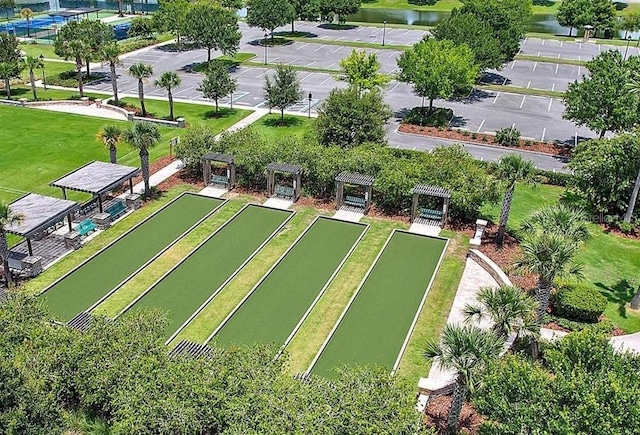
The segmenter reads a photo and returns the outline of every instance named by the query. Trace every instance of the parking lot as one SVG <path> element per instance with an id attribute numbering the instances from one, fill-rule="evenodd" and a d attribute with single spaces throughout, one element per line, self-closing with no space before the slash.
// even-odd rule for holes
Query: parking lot
<path id="1" fill-rule="evenodd" d="M 515 60 L 506 65 L 503 70 L 489 70 L 483 76 L 481 82 L 486 83 L 500 85 L 510 85 L 530 89 L 534 89 L 563 92 L 567 90 L 569 84 L 576 80 L 581 79 L 583 75 L 589 73 L 585 67 L 569 65 L 565 65 L 542 62 Z"/>
<path id="2" fill-rule="evenodd" d="M 624 56 L 625 50 L 627 52 L 627 56 L 640 55 L 640 48 L 636 47 L 637 41 L 632 40 L 627 51 L 625 46 L 612 46 L 590 42 L 585 44 L 578 39 L 574 42 L 561 41 L 549 39 L 531 38 L 526 38 L 521 44 L 521 54 L 552 58 L 584 61 L 588 61 L 602 52 L 609 50 L 619 50 Z"/>

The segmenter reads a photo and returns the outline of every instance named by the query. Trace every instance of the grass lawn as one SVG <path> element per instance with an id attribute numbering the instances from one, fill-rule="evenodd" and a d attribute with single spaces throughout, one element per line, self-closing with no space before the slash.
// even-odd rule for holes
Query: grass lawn
<path id="1" fill-rule="evenodd" d="M 47 59 L 57 59 L 59 60 L 64 59 L 54 53 L 54 45 L 40 44 L 21 43 L 18 48 L 23 51 L 28 55 L 38 57 L 42 55 Z M 69 64 L 74 68 L 73 67 L 73 63 Z"/>
<path id="2" fill-rule="evenodd" d="M 278 227 L 290 217 L 291 212 L 255 206 L 248 206 L 220 229 L 210 238 L 139 299 L 135 303 L 130 309 L 158 308 L 169 313 L 165 329 L 167 338 L 181 326 L 220 287 L 269 237 Z"/>
<path id="3" fill-rule="evenodd" d="M 262 342 L 283 345 L 314 301 L 329 282 L 342 262 L 366 229 L 365 225 L 350 223 L 320 217 L 265 278 L 217 333 L 215 337 L 216 341 L 222 345 L 237 344 L 249 345 Z"/>
<path id="4" fill-rule="evenodd" d="M 67 100 L 73 97 L 79 98 L 79 92 L 71 90 L 63 90 L 48 88 L 46 91 L 42 88 L 37 87 L 36 92 L 39 101 L 50 100 L 48 101 L 59 100 Z M 33 101 L 33 93 L 30 84 L 27 83 L 22 85 L 14 86 L 11 89 L 12 99 L 16 100 L 22 98 L 26 98 L 30 101 Z M 83 94 L 88 97 L 99 99 L 102 99 L 107 95 L 87 92 Z M 6 94 L 0 94 L 0 98 L 6 99 Z"/>
<path id="5" fill-rule="evenodd" d="M 442 239 L 430 238 L 402 232 L 398 232 L 393 235 L 332 336 L 312 370 L 313 374 L 329 377 L 335 376 L 334 369 L 343 364 L 378 365 L 392 370 L 426 290 L 435 271 L 446 241 Z"/>
<path id="6" fill-rule="evenodd" d="M 313 126 L 315 122 L 315 118 L 309 118 L 301 116 L 285 115 L 283 124 L 281 123 L 280 114 L 273 113 L 263 117 L 254 123 L 250 127 L 264 137 L 270 139 L 278 139 L 285 135 L 290 137 L 291 136 L 301 139 L 307 134 L 313 132 Z"/>
<path id="7" fill-rule="evenodd" d="M 58 282 L 42 296 L 48 303 L 53 314 L 64 321 L 68 321 L 80 312 L 87 309 L 106 295 L 120 283 L 162 250 L 182 234 L 221 204 L 221 200 L 196 195 L 186 194 L 144 222 L 133 231 L 129 233 Z"/>
<path id="8" fill-rule="evenodd" d="M 409 4 L 407 0 L 378 0 L 373 3 L 363 3 L 361 8 L 367 8 L 372 9 L 376 8 L 391 9 L 417 10 L 422 11 L 449 11 L 457 7 L 462 7 L 462 2 L 458 0 L 439 0 L 433 5 L 426 5 L 422 6 Z M 539 0 L 533 0 L 532 14 L 555 14 L 561 1 Z"/>
<path id="9" fill-rule="evenodd" d="M 610 300 L 604 315 L 628 333 L 640 331 L 640 314 L 629 311 L 625 307 L 632 297 L 640 284 L 640 241 L 628 239 L 605 233 L 600 226 L 593 224 L 591 227 L 592 237 L 585 245 L 575 260 L 583 264 L 584 282 L 601 291 Z M 543 185 L 532 187 L 524 185 L 518 185 L 515 195 L 508 224 L 511 232 L 519 227 L 523 220 L 537 209 L 557 202 L 565 190 L 559 187 Z M 483 207 L 483 215 L 494 222 L 498 219 L 500 205 Z"/>

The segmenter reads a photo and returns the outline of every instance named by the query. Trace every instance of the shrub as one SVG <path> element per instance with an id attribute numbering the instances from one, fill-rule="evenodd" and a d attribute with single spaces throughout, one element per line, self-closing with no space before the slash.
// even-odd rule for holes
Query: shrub
<path id="1" fill-rule="evenodd" d="M 607 303 L 606 298 L 598 291 L 590 287 L 579 284 L 561 284 L 559 287 L 554 299 L 555 309 L 557 314 L 571 319 L 592 322 L 597 322 L 599 317 L 605 310 Z"/>
<path id="2" fill-rule="evenodd" d="M 574 176 L 570 173 L 559 172 L 544 170 L 537 170 L 537 181 L 542 184 L 548 184 L 558 186 L 565 187 L 571 184 Z"/>
<path id="3" fill-rule="evenodd" d="M 430 112 L 428 107 L 413 107 L 403 119 L 404 123 L 423 126 L 440 127 L 447 127 L 453 116 L 453 110 L 446 108 L 433 108 Z"/>
<path id="4" fill-rule="evenodd" d="M 519 146 L 520 142 L 519 143 L 520 137 L 520 132 L 514 127 L 510 127 L 506 128 L 503 128 L 497 131 L 495 138 L 496 142 L 504 146 Z"/>
<path id="5" fill-rule="evenodd" d="M 138 39 L 134 40 L 126 40 L 119 44 L 122 53 L 126 53 L 130 52 L 146 47 L 156 44 L 159 42 L 157 39 Z"/>

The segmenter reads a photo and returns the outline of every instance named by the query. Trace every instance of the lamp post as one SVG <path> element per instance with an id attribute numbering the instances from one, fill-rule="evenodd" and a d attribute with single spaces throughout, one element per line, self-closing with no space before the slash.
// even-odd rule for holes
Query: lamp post
<path id="1" fill-rule="evenodd" d="M 45 91 L 47 90 L 45 78 L 45 71 L 44 56 L 41 54 L 39 57 L 39 58 L 42 63 L 42 83 Z"/>
<path id="2" fill-rule="evenodd" d="M 268 49 L 267 40 L 268 35 L 265 31 L 264 37 L 264 41 L 263 39 L 264 45 L 264 64 L 267 65 L 267 58 L 268 54 L 267 49 Z"/>
<path id="3" fill-rule="evenodd" d="M 624 59 L 622 60 L 626 60 L 627 59 L 627 55 L 629 46 L 631 40 L 631 36 L 630 35 L 626 38 L 627 40 L 627 42 L 624 55 Z"/>
<path id="4" fill-rule="evenodd" d="M 312 94 L 313 93 L 309 92 L 308 97 L 308 118 L 312 117 L 311 116 L 311 108 L 312 98 Z"/>
<path id="5" fill-rule="evenodd" d="M 382 42 L 382 46 L 385 46 L 386 28 L 386 20 L 384 20 L 383 23 L 383 31 Z"/>

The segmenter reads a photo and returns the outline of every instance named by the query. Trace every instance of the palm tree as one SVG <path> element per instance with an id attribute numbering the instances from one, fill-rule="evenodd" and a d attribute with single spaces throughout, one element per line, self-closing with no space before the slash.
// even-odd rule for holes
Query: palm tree
<path id="1" fill-rule="evenodd" d="M 122 130 L 118 126 L 112 125 L 106 125 L 97 133 L 97 138 L 103 142 L 105 146 L 109 148 L 110 156 L 110 162 L 116 165 L 117 161 L 117 146 L 122 139 Z"/>
<path id="2" fill-rule="evenodd" d="M 0 259 L 2 262 L 5 278 L 8 286 L 13 282 L 9 268 L 9 251 L 6 233 L 7 227 L 22 222 L 24 218 L 22 215 L 13 213 L 9 205 L 3 202 L 0 202 Z"/>
<path id="3" fill-rule="evenodd" d="M 440 337 L 440 342 L 429 341 L 423 354 L 424 358 L 434 358 L 435 363 L 444 369 L 455 371 L 457 377 L 447 423 L 449 433 L 455 433 L 463 403 L 469 391 L 473 389 L 473 374 L 488 361 L 498 356 L 502 348 L 502 340 L 493 333 L 474 326 L 466 326 L 446 325 Z"/>
<path id="4" fill-rule="evenodd" d="M 30 37 L 30 21 L 33 17 L 34 15 L 32 9 L 31 9 L 27 7 L 20 10 L 20 17 L 26 20 L 27 28 L 27 36 Z"/>
<path id="5" fill-rule="evenodd" d="M 591 235 L 590 232 L 586 213 L 580 210 L 559 203 L 541 209 L 532 214 L 522 225 L 522 229 L 527 233 L 540 232 L 552 232 L 567 238 L 575 243 L 579 244 L 589 239 Z"/>
<path id="6" fill-rule="evenodd" d="M 120 64 L 119 55 L 122 53 L 118 44 L 113 42 L 103 46 L 101 54 L 102 60 L 108 62 L 110 67 L 110 75 L 114 99 L 115 103 L 119 104 L 118 90 L 117 83 L 117 77 L 116 66 Z"/>
<path id="7" fill-rule="evenodd" d="M 167 90 L 170 112 L 170 120 L 174 120 L 174 113 L 173 100 L 172 89 L 179 87 L 181 83 L 181 79 L 176 72 L 172 71 L 167 71 L 162 73 L 159 79 L 155 80 L 154 85 Z"/>
<path id="8" fill-rule="evenodd" d="M 623 221 L 630 224 L 632 218 L 635 207 L 640 189 L 640 171 L 639 169 L 635 182 L 631 197 L 629 201 L 625 215 Z"/>
<path id="9" fill-rule="evenodd" d="M 43 61 L 39 57 L 31 56 L 27 56 L 24 61 L 25 66 L 29 72 L 29 77 L 32 91 L 34 100 L 37 100 L 37 96 L 35 82 L 35 77 L 34 70 L 38 68 L 43 68 Z"/>
<path id="10" fill-rule="evenodd" d="M 149 122 L 140 122 L 135 124 L 132 128 L 123 132 L 123 140 L 139 151 L 141 166 L 145 187 L 145 196 L 149 196 L 150 192 L 149 177 L 149 149 L 153 148 L 158 142 L 161 136 L 160 132 L 157 126 Z"/>
<path id="11" fill-rule="evenodd" d="M 496 241 L 497 245 L 501 246 L 503 242 L 514 193 L 517 182 L 522 182 L 533 183 L 535 175 L 535 166 L 530 160 L 526 160 L 517 154 L 509 154 L 502 157 L 495 167 L 496 175 L 505 182 L 507 186 L 501 210 L 499 226 Z"/>
<path id="12" fill-rule="evenodd" d="M 581 276 L 581 266 L 573 262 L 579 246 L 574 240 L 552 231 L 546 232 L 535 232 L 526 236 L 520 246 L 523 252 L 522 257 L 515 263 L 516 267 L 538 275 L 538 280 L 535 298 L 539 303 L 536 316 L 536 321 L 541 322 L 548 307 L 551 290 L 556 277 L 561 277 L 571 274 Z"/>
<path id="13" fill-rule="evenodd" d="M 516 333 L 516 341 L 522 332 L 528 335 L 536 335 L 539 331 L 539 325 L 534 322 L 538 303 L 519 288 L 514 286 L 502 286 L 498 288 L 486 287 L 481 288 L 476 297 L 479 304 L 467 304 L 464 309 L 467 321 L 475 320 L 481 321 L 487 318 L 493 322 L 491 329 L 499 336 L 505 339 L 512 333 Z"/>
<path id="14" fill-rule="evenodd" d="M 153 73 L 153 68 L 150 66 L 143 63 L 138 63 L 130 66 L 129 70 L 129 74 L 138 80 L 138 94 L 142 112 L 142 116 L 145 117 L 147 114 L 144 102 L 144 84 L 143 80 L 150 77 Z"/>
<path id="15" fill-rule="evenodd" d="M 88 45 L 83 41 L 78 39 L 75 39 L 64 43 L 68 46 L 68 51 L 71 53 L 73 58 L 75 59 L 76 73 L 77 80 L 80 97 L 84 96 L 83 80 L 82 75 L 83 59 L 85 56 L 88 49 Z"/>

